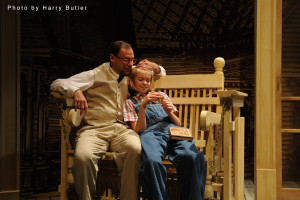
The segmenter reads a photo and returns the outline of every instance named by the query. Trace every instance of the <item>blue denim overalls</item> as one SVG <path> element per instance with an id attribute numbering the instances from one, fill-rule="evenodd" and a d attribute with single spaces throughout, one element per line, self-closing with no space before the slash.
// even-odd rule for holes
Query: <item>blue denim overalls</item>
<path id="1" fill-rule="evenodd" d="M 167 200 L 168 198 L 167 190 L 166 186 L 167 180 L 166 167 L 162 164 L 162 160 L 168 155 L 169 160 L 173 163 L 177 170 L 180 189 L 180 195 L 182 200 L 201 200 L 203 199 L 206 180 L 207 168 L 205 159 L 203 153 L 198 150 L 194 144 L 194 141 L 182 140 L 170 140 L 169 128 L 175 126 L 162 107 L 160 103 L 156 102 L 153 102 L 147 106 L 146 112 L 147 130 L 140 132 L 142 147 L 142 157 L 140 167 L 140 179 L 143 191 L 143 197 L 149 200 Z M 136 105 L 136 113 L 139 113 L 140 103 L 137 103 L 137 99 L 131 98 L 131 101 Z"/>

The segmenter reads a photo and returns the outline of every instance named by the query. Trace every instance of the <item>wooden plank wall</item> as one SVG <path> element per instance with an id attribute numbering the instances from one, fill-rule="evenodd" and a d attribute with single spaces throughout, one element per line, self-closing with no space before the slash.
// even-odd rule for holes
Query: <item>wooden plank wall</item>
<path id="1" fill-rule="evenodd" d="M 3 8 L 10 2 L 7 0 L 2 0 L 0 3 L 0 21 L 1 38 L 0 47 L 1 54 L 0 83 L 0 129 L 0 191 L 0 199 L 11 200 L 19 200 L 19 184 L 20 180 L 19 173 L 20 168 L 19 145 L 20 135 L 19 137 L 20 125 L 19 113 L 20 111 L 20 87 L 19 85 L 20 77 L 20 17 L 19 12 L 10 12 Z M 15 1 L 16 6 L 20 1 Z"/>
<path id="2" fill-rule="evenodd" d="M 292 5 L 286 5 L 286 10 L 283 14 L 282 43 L 282 96 L 287 97 L 300 96 L 300 62 L 299 58 L 300 54 L 300 6 L 299 2 L 294 2 L 285 1 Z M 300 138 L 300 134 L 289 134 L 283 133 L 282 138 L 282 176 L 283 182 L 300 182 L 300 173 L 298 169 L 300 157 L 299 144 Z M 300 106 L 300 102 L 299 101 L 295 102 L 282 102 L 282 129 L 300 129 L 300 118 L 299 114 Z M 297 184 L 292 187 L 300 187 L 300 185 Z"/>

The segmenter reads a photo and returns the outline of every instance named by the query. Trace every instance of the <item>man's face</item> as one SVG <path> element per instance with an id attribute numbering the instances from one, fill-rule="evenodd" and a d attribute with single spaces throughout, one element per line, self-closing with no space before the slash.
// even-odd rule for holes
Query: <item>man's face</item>
<path id="1" fill-rule="evenodd" d="M 133 48 L 129 48 L 121 47 L 120 51 L 117 56 L 113 54 L 110 54 L 110 60 L 112 65 L 112 69 L 117 73 L 120 75 L 129 75 L 132 69 L 133 64 L 134 66 L 134 61 L 131 59 L 134 59 L 134 53 L 132 49 Z"/>

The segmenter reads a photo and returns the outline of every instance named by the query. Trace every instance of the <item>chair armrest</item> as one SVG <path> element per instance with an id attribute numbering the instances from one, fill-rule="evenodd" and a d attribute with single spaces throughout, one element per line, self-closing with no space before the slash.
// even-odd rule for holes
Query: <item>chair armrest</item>
<path id="1" fill-rule="evenodd" d="M 200 129 L 204 131 L 208 131 L 209 129 L 211 124 L 218 125 L 216 124 L 220 124 L 221 116 L 221 114 L 216 113 L 208 111 L 201 111 L 200 118 Z"/>
<path id="2" fill-rule="evenodd" d="M 66 103 L 67 106 L 69 107 L 73 107 L 74 105 L 74 101 L 72 97 L 67 97 L 69 96 L 62 95 L 58 92 L 50 92 L 52 93 L 50 94 L 56 98 L 60 99 L 64 99 Z"/>
<path id="3" fill-rule="evenodd" d="M 75 109 L 70 109 L 74 107 L 74 101 L 72 97 L 67 97 L 69 96 L 62 95 L 58 92 L 51 92 L 52 95 L 57 98 L 65 100 L 65 102 L 67 106 L 67 116 L 69 124 L 74 127 L 78 127 L 81 123 L 84 117 L 84 114 L 80 115 L 80 109 L 76 109 L 78 110 L 76 112 Z"/>

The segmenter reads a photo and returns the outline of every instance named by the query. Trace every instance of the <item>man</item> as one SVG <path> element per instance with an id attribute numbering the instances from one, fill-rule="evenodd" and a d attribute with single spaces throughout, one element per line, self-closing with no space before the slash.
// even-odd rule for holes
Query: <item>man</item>
<path id="1" fill-rule="evenodd" d="M 80 109 L 81 114 L 85 114 L 84 120 L 87 125 L 77 132 L 74 160 L 74 165 L 72 170 L 75 182 L 76 192 L 81 200 L 88 200 L 93 199 L 96 193 L 96 183 L 98 167 L 98 161 L 107 150 L 111 150 L 121 175 L 121 183 L 120 200 L 133 200 L 137 199 L 138 180 L 141 146 L 139 135 L 123 122 L 122 105 L 129 95 L 128 91 L 127 78 L 126 76 L 130 74 L 132 68 L 136 61 L 131 45 L 123 41 L 116 41 L 111 44 L 108 51 L 110 62 L 105 63 L 92 70 L 80 73 L 67 79 L 57 79 L 51 85 L 51 90 L 56 91 L 69 96 L 73 96 L 74 102 L 75 110 Z M 162 76 L 166 74 L 164 69 L 156 64 L 147 60 L 143 60 L 135 67 L 144 67 L 153 70 L 157 77 Z"/>

